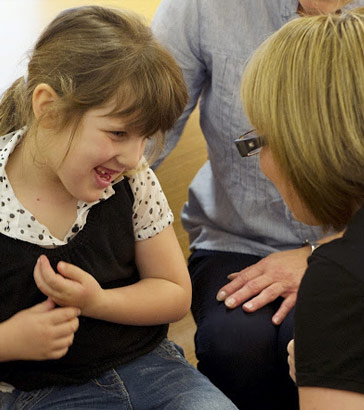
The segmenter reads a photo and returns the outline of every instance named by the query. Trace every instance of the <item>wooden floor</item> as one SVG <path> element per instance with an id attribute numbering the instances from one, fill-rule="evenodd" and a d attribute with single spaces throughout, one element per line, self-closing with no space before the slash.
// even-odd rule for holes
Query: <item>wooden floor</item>
<path id="1" fill-rule="evenodd" d="M 87 0 L 0 0 L 0 62 L 0 92 L 4 91 L 15 79 L 24 74 L 27 52 L 32 46 L 43 27 L 60 11 L 66 8 L 89 4 L 93 4 L 130 9 L 144 16 L 149 24 L 159 4 L 159 0 L 107 0 L 103 1 Z M 187 197 L 187 188 L 195 173 L 205 161 L 207 156 L 204 141 L 198 123 L 198 113 L 196 110 L 190 118 L 180 142 L 177 147 L 172 153 L 162 164 L 157 171 L 158 176 L 171 207 L 175 215 L 175 229 L 186 259 L 189 254 L 187 233 L 183 230 L 179 217 L 181 208 Z M 196 366 L 193 338 L 196 327 L 190 313 L 185 318 L 170 327 L 169 337 L 184 348 L 187 359 Z"/>

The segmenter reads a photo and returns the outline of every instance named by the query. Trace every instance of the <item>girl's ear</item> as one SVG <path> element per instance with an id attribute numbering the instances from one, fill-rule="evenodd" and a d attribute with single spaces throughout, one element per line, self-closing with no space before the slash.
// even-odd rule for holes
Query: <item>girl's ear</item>
<path id="1" fill-rule="evenodd" d="M 36 86 L 33 92 L 32 101 L 33 112 L 36 118 L 41 124 L 45 128 L 51 128 L 53 124 L 55 119 L 52 113 L 52 104 L 54 104 L 59 97 L 52 87 L 45 83 L 41 83 Z"/>

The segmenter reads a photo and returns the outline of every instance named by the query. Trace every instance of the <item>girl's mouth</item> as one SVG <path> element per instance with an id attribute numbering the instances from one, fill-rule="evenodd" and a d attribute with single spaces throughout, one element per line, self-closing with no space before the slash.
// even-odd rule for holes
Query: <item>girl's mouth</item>
<path id="1" fill-rule="evenodd" d="M 110 170 L 108 170 L 104 168 L 100 167 L 96 167 L 95 170 L 95 171 L 101 179 L 105 180 L 106 181 L 111 181 L 112 176 L 110 172 L 106 172 Z M 114 171 L 111 172 L 114 174 Z"/>
<path id="2" fill-rule="evenodd" d="M 94 167 L 95 174 L 94 172 L 96 182 L 99 187 L 103 189 L 105 189 L 112 181 L 114 176 L 116 176 L 120 172 L 103 167 L 99 166 L 95 168 Z"/>

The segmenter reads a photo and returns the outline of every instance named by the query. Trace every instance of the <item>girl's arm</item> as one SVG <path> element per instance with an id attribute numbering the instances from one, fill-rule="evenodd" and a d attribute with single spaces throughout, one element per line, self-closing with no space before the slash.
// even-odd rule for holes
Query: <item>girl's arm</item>
<path id="1" fill-rule="evenodd" d="M 190 308 L 191 298 L 191 284 L 185 261 L 174 231 L 173 227 L 169 226 L 157 235 L 149 239 L 136 242 L 136 263 L 142 280 L 134 284 L 126 287 L 107 290 L 103 291 L 96 305 L 89 307 L 83 314 L 95 318 L 132 325 L 151 325 L 174 322 L 184 317 Z"/>
<path id="2" fill-rule="evenodd" d="M 300 387 L 299 390 L 300 406 L 300 410 L 364 410 L 364 395 L 359 393 L 347 391 L 330 389 L 328 388 L 306 387 Z"/>
<path id="3" fill-rule="evenodd" d="M 76 306 L 80 308 L 82 315 L 102 320 L 131 325 L 153 325 L 172 322 L 181 319 L 189 311 L 191 300 L 191 284 L 184 257 L 172 226 L 169 226 L 157 235 L 149 239 L 136 242 L 136 263 L 142 280 L 132 285 L 113 289 L 102 289 L 95 279 L 85 271 L 71 264 L 60 262 L 57 267 L 59 275 L 55 273 L 44 255 L 40 258 L 35 268 L 34 273 L 35 280 L 40 290 L 61 306 Z"/>

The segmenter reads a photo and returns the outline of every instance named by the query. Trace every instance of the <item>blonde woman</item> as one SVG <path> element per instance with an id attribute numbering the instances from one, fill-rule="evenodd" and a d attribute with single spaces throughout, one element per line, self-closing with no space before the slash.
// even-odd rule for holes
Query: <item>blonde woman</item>
<path id="1" fill-rule="evenodd" d="M 275 185 L 297 220 L 312 225 L 322 225 L 345 230 L 343 237 L 322 245 L 313 252 L 299 289 L 295 317 L 295 340 L 296 376 L 302 410 L 315 409 L 325 410 L 364 409 L 364 164 L 364 7 L 337 15 L 309 17 L 294 20 L 282 28 L 260 46 L 250 61 L 243 76 L 242 93 L 244 107 L 255 132 L 236 141 L 243 155 L 260 152 L 260 164 L 263 172 Z"/>

